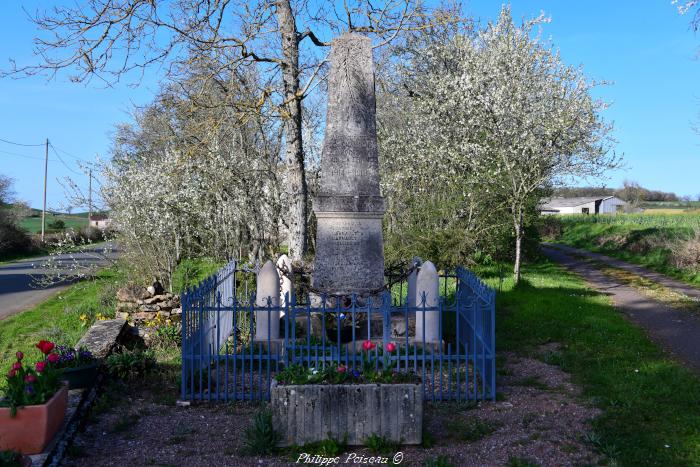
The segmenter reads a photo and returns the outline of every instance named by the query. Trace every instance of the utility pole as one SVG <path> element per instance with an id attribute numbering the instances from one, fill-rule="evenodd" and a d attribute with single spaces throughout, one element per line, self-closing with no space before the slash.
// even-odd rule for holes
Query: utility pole
<path id="1" fill-rule="evenodd" d="M 48 160 L 49 144 L 49 140 L 47 137 L 46 141 L 45 152 L 45 163 L 44 182 L 43 201 L 42 220 L 41 237 L 41 241 L 44 242 L 45 232 L 45 223 L 46 209 L 47 187 L 47 182 Z"/>
<path id="2" fill-rule="evenodd" d="M 88 227 L 90 227 L 90 219 L 92 215 L 92 169 L 90 169 L 89 172 L 89 196 L 88 205 L 89 203 L 88 210 Z"/>

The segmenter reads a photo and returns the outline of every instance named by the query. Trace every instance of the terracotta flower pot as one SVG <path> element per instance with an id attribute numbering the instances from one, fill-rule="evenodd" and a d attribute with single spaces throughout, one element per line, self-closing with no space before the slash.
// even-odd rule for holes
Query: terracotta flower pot
<path id="1" fill-rule="evenodd" d="M 43 404 L 18 408 L 15 418 L 10 416 L 10 408 L 0 407 L 0 449 L 18 451 L 24 454 L 34 454 L 41 453 L 54 436 L 63 423 L 66 411 L 68 399 L 68 386 L 64 385 L 50 400 Z"/>

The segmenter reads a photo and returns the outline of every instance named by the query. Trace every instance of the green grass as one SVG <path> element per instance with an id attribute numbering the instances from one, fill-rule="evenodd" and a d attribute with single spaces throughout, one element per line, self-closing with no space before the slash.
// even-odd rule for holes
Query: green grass
<path id="1" fill-rule="evenodd" d="M 563 222 L 562 235 L 554 241 L 571 246 L 605 254 L 622 260 L 641 265 L 653 270 L 693 285 L 700 285 L 700 274 L 692 271 L 679 269 L 671 265 L 671 252 L 666 245 L 671 242 L 682 240 L 688 238 L 692 235 L 692 228 L 682 224 L 676 225 L 650 226 L 633 223 L 623 224 L 618 224 L 583 222 L 574 222 L 570 220 Z M 689 217 L 680 215 L 670 217 Z"/>
<path id="2" fill-rule="evenodd" d="M 585 396 L 604 411 L 593 422 L 593 430 L 587 436 L 599 450 L 623 465 L 700 465 L 700 378 L 666 356 L 659 347 L 652 343 L 641 330 L 624 319 L 606 296 L 588 289 L 582 281 L 553 264 L 547 262 L 526 267 L 523 283 L 515 289 L 510 281 L 504 282 L 504 291 L 498 295 L 497 342 L 500 351 L 512 351 L 538 357 L 549 363 L 558 365 L 572 376 L 573 381 L 583 387 Z M 538 349 L 549 342 L 561 343 L 561 350 L 544 354 Z M 496 271 L 482 270 L 482 276 L 492 283 L 497 282 Z"/>
<path id="3" fill-rule="evenodd" d="M 200 258 L 198 259 L 184 259 L 177 267 L 172 276 L 173 286 L 173 291 L 178 294 L 189 287 L 197 285 L 201 281 L 216 273 L 225 263 L 207 258 Z"/>
<path id="4" fill-rule="evenodd" d="M 73 285 L 51 298 L 29 310 L 12 316 L 0 321 L 0 370 L 3 375 L 15 359 L 15 354 L 19 349 L 31 360 L 39 359 L 39 351 L 33 346 L 41 339 L 48 339 L 61 344 L 74 345 L 93 322 L 97 313 L 113 313 L 116 288 L 122 276 L 112 271 L 103 270 L 95 280 L 83 282 Z M 5 381 L 3 377 L 0 381 L 0 390 L 4 387 Z"/>
<path id="5" fill-rule="evenodd" d="M 49 229 L 49 224 L 57 220 L 63 220 L 67 229 L 71 228 L 76 229 L 87 227 L 87 219 L 85 216 L 75 215 L 58 214 L 56 215 L 47 213 L 46 218 L 46 228 Z M 27 217 L 21 220 L 20 225 L 21 228 L 32 234 L 41 232 L 41 216 L 37 217 Z"/>

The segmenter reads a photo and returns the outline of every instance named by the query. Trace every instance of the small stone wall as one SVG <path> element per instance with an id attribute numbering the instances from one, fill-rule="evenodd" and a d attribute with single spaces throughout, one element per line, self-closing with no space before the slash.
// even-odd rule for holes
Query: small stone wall
<path id="1" fill-rule="evenodd" d="M 154 286 L 148 287 L 129 286 L 121 289 L 117 292 L 117 297 L 116 316 L 132 323 L 140 323 L 153 320 L 159 317 L 175 319 L 180 319 L 182 310 L 179 296 L 165 292 L 160 288 Z"/>
<path id="2" fill-rule="evenodd" d="M 420 444 L 422 440 L 423 402 L 422 386 L 417 384 L 303 385 L 278 385 L 274 380 L 271 389 L 271 401 L 273 424 L 281 435 L 280 445 L 287 446 L 296 444 L 300 446 L 309 443 L 324 440 L 330 437 L 340 440 L 347 438 L 348 445 L 363 445 L 370 435 L 378 435 L 396 443 L 407 444 Z"/>

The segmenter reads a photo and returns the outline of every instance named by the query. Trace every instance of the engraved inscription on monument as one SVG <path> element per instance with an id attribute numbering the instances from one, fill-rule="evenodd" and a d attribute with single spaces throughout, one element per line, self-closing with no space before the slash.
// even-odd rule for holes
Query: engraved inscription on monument
<path id="1" fill-rule="evenodd" d="M 313 286 L 330 293 L 345 294 L 368 292 L 382 288 L 384 280 L 384 261 L 382 231 L 384 204 L 379 188 L 378 151 L 376 132 L 376 107 L 371 40 L 361 34 L 347 33 L 333 41 L 328 86 L 329 91 L 325 136 L 321 162 L 321 177 L 319 194 L 314 201 L 314 210 L 318 222 Z"/>

